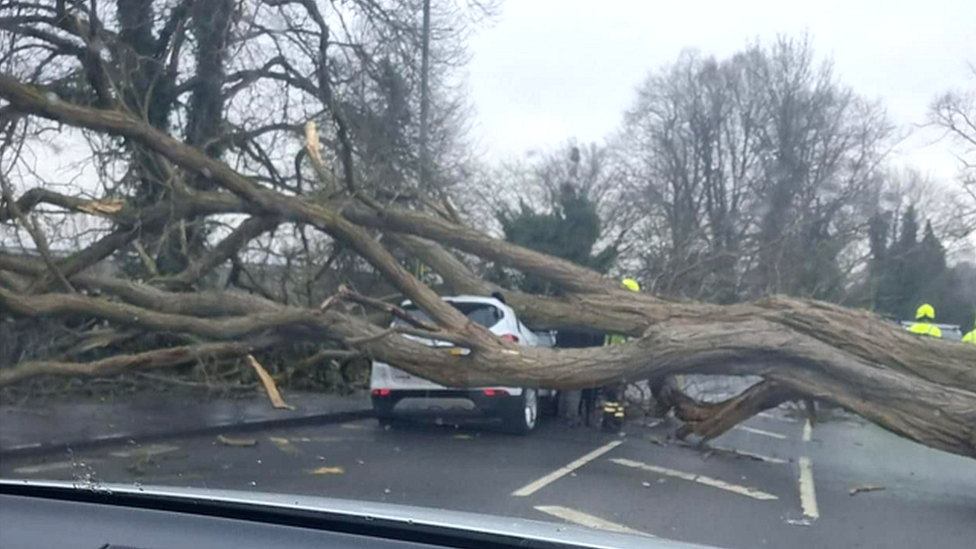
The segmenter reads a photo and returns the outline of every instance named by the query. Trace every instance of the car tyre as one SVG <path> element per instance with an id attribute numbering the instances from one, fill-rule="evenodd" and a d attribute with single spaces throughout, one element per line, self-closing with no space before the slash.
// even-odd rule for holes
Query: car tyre
<path id="1" fill-rule="evenodd" d="M 503 417 L 504 424 L 507 430 L 513 433 L 522 435 L 527 434 L 534 430 L 538 421 L 539 415 L 539 396 L 537 390 L 527 388 L 522 390 L 522 394 L 511 398 Z"/>

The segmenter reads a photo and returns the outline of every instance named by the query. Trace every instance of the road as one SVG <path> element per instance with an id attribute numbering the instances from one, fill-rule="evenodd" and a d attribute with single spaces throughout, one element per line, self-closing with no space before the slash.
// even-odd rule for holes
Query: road
<path id="1" fill-rule="evenodd" d="M 76 454 L 6 459 L 0 464 L 0 475 L 7 478 L 69 479 L 266 491 L 391 502 L 579 524 L 731 548 L 774 547 L 970 547 L 976 536 L 976 462 L 903 441 L 871 425 L 846 419 L 828 421 L 813 427 L 779 409 L 755 418 L 712 443 L 712 450 L 704 450 L 666 440 L 673 426 L 630 423 L 622 435 L 569 427 L 556 420 L 545 421 L 531 436 L 519 437 L 498 432 L 476 421 L 457 420 L 461 425 L 438 425 L 427 416 L 386 430 L 370 419 L 332 425 L 293 427 L 240 434 L 188 437 L 141 445 L 133 444 L 93 449 Z M 850 495 L 855 487 L 884 488 Z"/>

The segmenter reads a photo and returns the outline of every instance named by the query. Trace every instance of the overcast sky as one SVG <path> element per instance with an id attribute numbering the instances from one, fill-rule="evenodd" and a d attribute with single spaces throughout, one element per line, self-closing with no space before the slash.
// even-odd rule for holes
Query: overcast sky
<path id="1" fill-rule="evenodd" d="M 924 121 L 927 106 L 934 95 L 947 89 L 976 86 L 966 63 L 976 63 L 976 0 L 819 0 L 795 2 L 764 0 L 707 1 L 609 0 L 505 0 L 499 20 L 490 28 L 482 29 L 471 43 L 470 87 L 477 114 L 473 134 L 490 159 L 508 158 L 531 149 L 554 147 L 568 138 L 599 142 L 617 127 L 634 97 L 634 90 L 650 70 L 674 61 L 682 50 L 689 47 L 724 59 L 757 38 L 768 44 L 779 34 L 800 35 L 808 30 L 818 56 L 834 58 L 837 76 L 863 96 L 881 99 L 895 122 L 907 128 Z M 937 133 L 917 131 L 899 147 L 898 161 L 915 165 L 939 178 L 949 178 L 957 171 L 947 143 L 932 143 Z"/>

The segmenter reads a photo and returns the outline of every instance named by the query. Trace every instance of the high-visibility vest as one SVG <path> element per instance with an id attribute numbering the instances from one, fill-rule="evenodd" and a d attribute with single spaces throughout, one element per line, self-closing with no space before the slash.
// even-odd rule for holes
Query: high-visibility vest
<path id="1" fill-rule="evenodd" d="M 916 334 L 929 336 L 941 339 L 942 335 L 940 328 L 932 324 L 923 322 L 919 322 L 912 325 L 909 329 L 910 332 Z"/>
<path id="2" fill-rule="evenodd" d="M 627 336 L 619 334 L 609 334 L 605 336 L 605 341 L 604 345 L 608 346 L 627 342 Z"/>
<path id="3" fill-rule="evenodd" d="M 974 330 L 968 333 L 964 336 L 962 341 L 974 344 L 976 344 L 976 329 L 974 329 Z"/>

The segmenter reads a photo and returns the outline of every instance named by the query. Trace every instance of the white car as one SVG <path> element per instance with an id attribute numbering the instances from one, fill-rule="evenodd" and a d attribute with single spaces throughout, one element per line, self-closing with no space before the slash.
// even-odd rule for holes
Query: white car
<path id="1" fill-rule="evenodd" d="M 554 399 L 555 392 L 528 388 L 496 387 L 462 388 L 449 388 L 413 375 L 382 362 L 373 362 L 371 374 L 371 393 L 373 406 L 379 421 L 384 424 L 390 423 L 395 417 L 395 406 L 405 399 L 425 399 L 440 398 L 469 400 L 479 409 L 491 416 L 500 416 L 508 430 L 522 434 L 532 431 L 537 424 L 541 398 Z M 495 297 L 467 296 L 454 296 L 443 298 L 471 319 L 503 338 L 528 346 L 552 347 L 554 343 L 553 334 L 544 332 L 534 332 L 525 327 L 511 308 Z M 407 300 L 401 306 L 419 319 L 429 320 L 425 313 Z M 453 346 L 448 342 L 428 340 L 404 335 L 409 338 L 431 346 Z M 395 319 L 394 325 L 405 322 L 400 319 Z"/>

